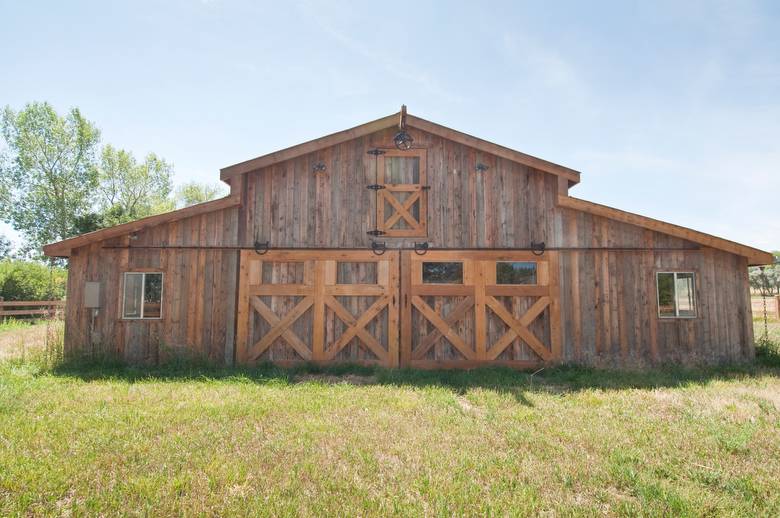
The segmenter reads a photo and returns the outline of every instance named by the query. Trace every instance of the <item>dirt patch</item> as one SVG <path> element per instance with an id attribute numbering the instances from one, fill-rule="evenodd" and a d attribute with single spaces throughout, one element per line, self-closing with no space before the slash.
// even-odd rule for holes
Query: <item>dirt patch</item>
<path id="1" fill-rule="evenodd" d="M 36 325 L 29 325 L 0 331 L 0 360 L 21 357 L 28 353 L 38 351 L 44 348 L 47 330 L 45 325 L 38 324 Z"/>
<path id="2" fill-rule="evenodd" d="M 294 377 L 294 381 L 298 383 L 309 382 L 314 382 L 326 384 L 346 384 L 359 386 L 375 384 L 377 380 L 375 376 L 368 376 L 351 374 L 341 375 L 315 374 L 305 374 Z"/>

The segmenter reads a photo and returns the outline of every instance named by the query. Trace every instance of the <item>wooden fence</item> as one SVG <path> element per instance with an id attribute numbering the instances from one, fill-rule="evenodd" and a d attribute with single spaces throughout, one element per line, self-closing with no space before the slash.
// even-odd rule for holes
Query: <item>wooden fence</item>
<path id="1" fill-rule="evenodd" d="M 31 301 L 6 301 L 0 300 L 0 318 L 5 317 L 32 317 L 41 316 L 52 317 L 61 314 L 65 304 L 65 300 Z"/>
<path id="2" fill-rule="evenodd" d="M 780 319 L 780 296 L 771 296 L 766 298 L 766 304 L 768 317 L 772 319 Z M 763 298 L 754 296 L 751 299 L 753 317 L 758 317 L 763 318 Z"/>

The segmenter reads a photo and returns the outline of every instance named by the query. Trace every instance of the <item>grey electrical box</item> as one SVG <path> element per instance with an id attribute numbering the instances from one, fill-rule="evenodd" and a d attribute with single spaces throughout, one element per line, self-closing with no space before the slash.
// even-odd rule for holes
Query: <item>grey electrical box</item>
<path id="1" fill-rule="evenodd" d="M 84 308 L 100 308 L 100 282 L 86 282 L 84 292 Z"/>

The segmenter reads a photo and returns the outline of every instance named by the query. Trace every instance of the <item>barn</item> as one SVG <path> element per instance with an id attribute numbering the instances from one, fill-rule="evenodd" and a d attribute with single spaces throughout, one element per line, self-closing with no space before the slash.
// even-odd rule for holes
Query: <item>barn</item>
<path id="1" fill-rule="evenodd" d="M 675 362 L 714 363 L 749 360 L 754 352 L 747 266 L 772 263 L 769 253 L 694 230 L 572 197 L 569 192 L 581 181 L 577 171 L 469 135 L 409 114 L 404 106 L 399 113 L 224 168 L 219 177 L 231 187 L 224 198 L 67 239 L 44 247 L 45 255 L 69 259 L 65 338 L 66 354 L 86 353 L 115 356 L 134 363 L 155 363 L 181 353 L 227 364 L 340 362 L 421 368 L 470 368 L 487 364 L 526 368 L 561 362 L 619 367 Z"/>

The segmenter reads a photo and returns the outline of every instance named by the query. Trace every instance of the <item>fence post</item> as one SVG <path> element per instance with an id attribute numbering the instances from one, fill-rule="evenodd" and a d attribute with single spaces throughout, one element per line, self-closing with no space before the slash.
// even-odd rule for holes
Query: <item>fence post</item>
<path id="1" fill-rule="evenodd" d="M 780 320 L 780 295 L 774 297 L 775 301 L 775 318 L 779 320 Z"/>

